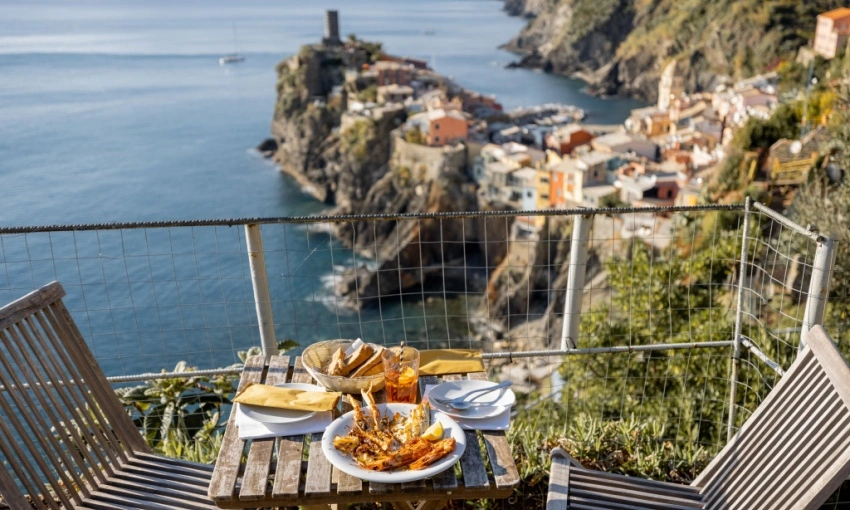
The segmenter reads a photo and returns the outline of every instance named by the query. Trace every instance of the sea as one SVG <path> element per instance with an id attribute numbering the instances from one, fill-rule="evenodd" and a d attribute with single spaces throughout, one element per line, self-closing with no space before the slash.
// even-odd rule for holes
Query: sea
<path id="1" fill-rule="evenodd" d="M 590 123 L 619 123 L 642 102 L 620 98 L 601 99 L 584 94 L 582 81 L 529 70 L 504 67 L 518 57 L 498 48 L 521 30 L 524 20 L 507 16 L 498 0 L 330 0 L 326 1 L 122 0 L 0 0 L 0 227 L 13 226 L 312 215 L 326 209 L 253 149 L 268 133 L 275 100 L 275 65 L 303 45 L 318 41 L 323 34 L 323 9 L 338 9 L 342 34 L 382 42 L 386 52 L 428 60 L 433 68 L 470 89 L 495 96 L 507 108 L 547 103 L 568 103 L 587 110 Z M 41 284 L 44 278 L 65 278 L 90 294 L 70 297 L 74 313 L 84 315 L 84 330 L 107 374 L 114 375 L 170 368 L 176 361 L 194 356 L 190 363 L 204 368 L 232 364 L 235 350 L 256 343 L 256 333 L 236 342 L 233 331 L 222 335 L 203 334 L 206 347 L 199 358 L 184 321 L 176 326 L 185 336 L 178 351 L 163 334 L 163 314 L 170 290 L 157 295 L 161 315 L 155 342 L 147 346 L 143 329 L 136 320 L 134 335 L 121 334 L 119 313 L 98 292 L 109 290 L 109 274 L 87 286 L 81 273 L 40 272 L 31 260 L 16 260 L 11 253 L 17 238 L 5 236 L 1 251 L 0 298 L 10 298 Z M 309 246 L 301 246 L 324 280 L 342 260 L 328 260 L 330 249 L 312 253 Z M 403 307 L 363 312 L 351 323 L 374 325 L 403 311 Z M 293 334 L 284 323 L 278 334 L 314 342 L 320 333 L 309 327 Z M 317 292 L 312 284 L 303 288 L 289 286 L 287 300 L 307 300 Z M 218 57 L 238 50 L 246 61 L 222 67 Z M 221 271 L 244 271 L 244 260 L 224 261 Z M 132 268 L 121 266 L 130 284 L 122 291 L 133 297 Z M 289 242 L 310 242 L 310 235 L 293 233 Z M 415 336 L 420 326 L 408 324 L 401 334 Z M 254 309 L 245 306 L 235 313 L 250 317 Z M 151 253 L 155 236 L 141 241 Z M 107 318 L 94 311 L 111 307 Z M 340 314 L 332 309 L 317 313 Z"/>

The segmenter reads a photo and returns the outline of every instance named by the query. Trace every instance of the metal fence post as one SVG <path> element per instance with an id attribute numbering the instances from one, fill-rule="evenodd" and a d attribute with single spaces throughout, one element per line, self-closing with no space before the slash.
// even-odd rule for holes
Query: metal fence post
<path id="1" fill-rule="evenodd" d="M 589 235 L 592 216 L 579 215 L 575 217 L 571 238 L 571 247 L 564 313 L 561 341 L 561 349 L 577 348 L 581 310 L 589 244 Z"/>
<path id="2" fill-rule="evenodd" d="M 727 428 L 727 441 L 731 440 L 734 434 L 734 428 L 736 413 L 737 383 L 740 361 L 742 322 L 743 318 L 744 288 L 746 280 L 747 269 L 749 224 L 751 211 L 751 199 L 747 197 L 745 202 L 742 235 L 741 261 L 740 261 L 737 303 L 735 323 L 732 363 L 730 374 L 729 413 Z"/>
<path id="3" fill-rule="evenodd" d="M 260 224 L 245 224 L 245 230 L 251 277 L 258 320 L 262 350 L 267 362 L 270 356 L 278 354 L 267 274 L 265 262 L 263 245 Z"/>
<path id="4" fill-rule="evenodd" d="M 799 349 L 802 350 L 805 346 L 805 336 L 813 326 L 823 324 L 824 317 L 829 291 L 829 285 L 835 259 L 835 241 L 829 237 L 821 236 L 818 240 L 812 271 L 805 311 L 803 318 Z"/>

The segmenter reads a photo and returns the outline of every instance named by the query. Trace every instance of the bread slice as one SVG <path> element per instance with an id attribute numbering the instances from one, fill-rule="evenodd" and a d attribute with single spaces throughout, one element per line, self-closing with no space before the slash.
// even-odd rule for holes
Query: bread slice
<path id="1" fill-rule="evenodd" d="M 342 373 L 345 367 L 345 356 L 344 352 L 342 348 L 338 348 L 333 354 L 327 370 L 328 375 L 343 375 Z"/>
<path id="2" fill-rule="evenodd" d="M 347 357 L 345 359 L 344 365 L 340 374 L 339 375 L 345 376 L 358 367 L 365 361 L 371 357 L 374 351 L 374 350 L 369 344 L 363 344 Z"/>
<path id="3" fill-rule="evenodd" d="M 372 355 L 359 366 L 355 371 L 351 373 L 350 377 L 359 377 L 369 375 L 374 375 L 380 372 L 379 370 L 373 374 L 371 373 L 373 368 L 377 367 L 381 370 L 381 356 L 384 348 L 380 346 L 376 346 Z"/>

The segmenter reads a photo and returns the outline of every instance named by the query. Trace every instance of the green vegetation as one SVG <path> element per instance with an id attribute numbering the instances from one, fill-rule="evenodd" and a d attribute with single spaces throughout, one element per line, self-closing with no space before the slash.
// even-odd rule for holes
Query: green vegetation
<path id="1" fill-rule="evenodd" d="M 413 126 L 404 133 L 404 139 L 409 143 L 422 145 L 426 144 L 426 140 L 424 135 L 418 126 Z"/>
<path id="2" fill-rule="evenodd" d="M 363 162 L 367 159 L 372 142 L 376 136 L 374 123 L 366 119 L 361 119 L 345 129 L 341 134 L 341 146 L 342 150 L 352 155 L 357 162 Z"/>
<path id="3" fill-rule="evenodd" d="M 157 453 L 203 463 L 215 462 L 221 444 L 226 406 L 230 405 L 241 364 L 233 365 L 234 373 L 215 376 L 198 376 L 193 374 L 197 369 L 181 361 L 173 370 L 181 376 L 147 381 L 141 385 L 116 389 L 115 392 L 150 446 Z M 244 364 L 247 358 L 261 353 L 260 347 L 253 347 L 246 351 L 240 351 L 238 355 Z M 298 346 L 294 341 L 286 340 L 277 343 L 280 354 Z"/>
<path id="4" fill-rule="evenodd" d="M 813 0 L 802 2 L 798 0 L 634 0 L 630 2 L 634 9 L 634 28 L 617 51 L 623 57 L 635 57 L 645 54 L 658 54 L 690 63 L 699 70 L 734 77 L 745 77 L 762 72 L 778 59 L 793 60 L 799 47 L 814 35 L 816 16 L 822 12 L 845 5 L 839 0 Z"/>
<path id="5" fill-rule="evenodd" d="M 357 93 L 357 100 L 364 102 L 377 102 L 377 85 L 370 85 Z"/>
<path id="6" fill-rule="evenodd" d="M 809 183 L 796 194 L 791 209 L 791 217 L 803 225 L 813 225 L 820 231 L 836 240 L 836 254 L 835 265 L 832 277 L 826 323 L 829 331 L 840 345 L 847 340 L 847 334 L 850 324 L 850 295 L 847 284 L 850 279 L 850 212 L 850 184 L 847 177 L 850 170 L 850 85 L 844 80 L 835 96 L 834 112 L 828 126 L 831 141 L 822 150 L 829 155 L 830 161 L 843 175 L 843 179 L 835 183 L 822 171 L 813 172 Z M 844 57 L 844 68 L 850 72 L 850 58 Z"/>

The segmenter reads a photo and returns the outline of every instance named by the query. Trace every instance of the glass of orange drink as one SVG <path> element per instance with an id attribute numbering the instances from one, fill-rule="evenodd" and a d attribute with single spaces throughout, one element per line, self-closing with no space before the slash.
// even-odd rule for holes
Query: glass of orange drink
<path id="1" fill-rule="evenodd" d="M 418 399 L 418 375 L 420 355 L 419 350 L 409 347 L 395 347 L 385 349 L 382 354 L 382 360 L 384 371 L 387 402 L 406 403 L 415 404 Z"/>

